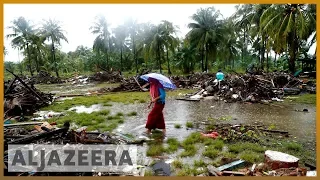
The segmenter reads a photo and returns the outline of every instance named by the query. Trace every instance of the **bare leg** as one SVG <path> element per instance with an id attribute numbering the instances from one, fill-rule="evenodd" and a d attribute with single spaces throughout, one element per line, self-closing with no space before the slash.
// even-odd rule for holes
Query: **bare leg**
<path id="1" fill-rule="evenodd" d="M 163 129 L 163 136 L 167 135 L 166 134 L 166 129 Z"/>
<path id="2" fill-rule="evenodd" d="M 147 129 L 146 133 L 149 134 L 151 134 L 151 130 L 149 129 Z"/>

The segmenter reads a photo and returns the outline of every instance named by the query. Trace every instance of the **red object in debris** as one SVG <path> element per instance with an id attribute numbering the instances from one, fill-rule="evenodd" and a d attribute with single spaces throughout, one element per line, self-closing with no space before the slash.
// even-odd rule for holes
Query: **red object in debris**
<path id="1" fill-rule="evenodd" d="M 213 133 L 207 133 L 209 134 L 200 133 L 203 135 L 201 136 L 213 138 L 215 139 L 220 135 L 216 132 L 211 132 Z"/>
<path id="2" fill-rule="evenodd" d="M 52 123 L 49 124 L 51 125 L 57 125 L 56 122 L 52 122 Z"/>

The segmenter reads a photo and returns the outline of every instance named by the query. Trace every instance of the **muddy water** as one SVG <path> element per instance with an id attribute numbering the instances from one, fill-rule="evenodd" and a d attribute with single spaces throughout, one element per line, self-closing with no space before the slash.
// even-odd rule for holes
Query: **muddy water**
<path id="1" fill-rule="evenodd" d="M 288 131 L 297 141 L 305 143 L 311 146 L 315 146 L 316 128 L 316 107 L 311 105 L 285 105 L 282 103 L 273 103 L 272 105 L 256 104 L 231 103 L 219 102 L 212 100 L 205 100 L 198 102 L 194 102 L 174 100 L 168 100 L 164 109 L 164 113 L 167 129 L 167 137 L 174 137 L 179 140 L 183 140 L 187 136 L 194 130 L 187 129 L 185 125 L 188 121 L 196 122 L 197 121 L 204 121 L 210 117 L 213 118 L 228 116 L 232 119 L 224 122 L 228 123 L 237 124 L 241 123 L 246 124 L 262 123 L 267 126 L 274 125 L 276 130 Z M 119 126 L 117 130 L 124 133 L 128 133 L 139 136 L 145 129 L 144 128 L 148 113 L 151 109 L 147 109 L 147 103 L 143 104 L 130 104 L 132 105 L 114 104 L 111 108 L 111 112 L 115 113 L 119 112 L 128 113 L 132 111 L 137 112 L 137 116 L 131 117 L 126 117 L 125 123 Z M 181 124 L 182 128 L 177 130 L 174 126 L 176 124 Z M 309 112 L 299 112 L 295 110 L 302 110 L 307 108 Z"/>

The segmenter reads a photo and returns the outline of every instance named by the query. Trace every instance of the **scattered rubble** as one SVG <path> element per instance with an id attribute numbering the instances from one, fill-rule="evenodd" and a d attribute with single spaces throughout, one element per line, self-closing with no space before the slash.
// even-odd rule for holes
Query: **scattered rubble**
<path id="1" fill-rule="evenodd" d="M 59 84 L 64 82 L 61 79 L 51 75 L 51 74 L 45 71 L 40 71 L 37 75 L 33 76 L 30 81 L 32 81 L 33 84 Z"/>
<path id="2" fill-rule="evenodd" d="M 118 83 L 122 81 L 123 79 L 123 78 L 120 74 L 119 72 L 110 72 L 100 71 L 102 72 L 97 72 L 97 73 L 90 77 L 89 76 L 89 80 L 94 81 L 105 82 L 114 83 Z"/>
<path id="3" fill-rule="evenodd" d="M 11 81 L 12 82 L 8 81 L 4 83 L 4 91 L 5 89 L 4 98 L 4 110 L 5 114 L 4 115 L 5 119 L 8 117 L 12 116 L 31 115 L 37 110 L 42 107 L 49 105 L 53 100 L 53 94 L 47 94 L 40 91 L 34 87 L 33 83 L 29 81 L 29 82 L 25 83 L 24 81 L 14 74 L 12 74 L 16 77 Z"/>

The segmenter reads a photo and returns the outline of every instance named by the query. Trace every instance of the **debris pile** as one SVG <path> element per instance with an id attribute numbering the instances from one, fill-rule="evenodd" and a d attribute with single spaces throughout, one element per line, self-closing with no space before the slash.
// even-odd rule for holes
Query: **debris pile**
<path id="1" fill-rule="evenodd" d="M 223 165 L 219 167 L 215 167 L 211 165 L 207 165 L 208 174 L 202 174 L 198 176 L 315 176 L 314 170 L 309 170 L 306 168 L 298 167 L 298 163 L 299 159 L 291 155 L 275 151 L 266 150 L 265 153 L 265 162 L 258 164 L 250 164 L 243 160 L 239 159 L 229 163 Z M 273 160 L 270 164 L 270 156 L 272 156 Z M 295 163 L 288 163 L 291 159 Z"/>
<path id="2" fill-rule="evenodd" d="M 61 79 L 51 75 L 51 74 L 45 71 L 40 71 L 38 74 L 32 77 L 31 76 L 31 81 L 35 84 L 57 84 L 62 83 L 62 80 Z"/>
<path id="3" fill-rule="evenodd" d="M 215 124 L 214 127 L 213 127 L 203 134 L 204 135 L 202 136 L 215 138 L 220 137 L 225 141 L 228 142 L 236 142 L 240 140 L 248 142 L 258 142 L 262 139 L 260 137 L 272 136 L 277 135 L 278 139 L 281 135 L 281 137 L 288 137 L 289 135 L 288 131 L 273 130 L 269 128 L 262 125 L 244 125 L 238 124 L 240 125 L 224 124 Z"/>
<path id="4" fill-rule="evenodd" d="M 42 92 L 35 88 L 32 82 L 28 82 L 26 83 L 17 76 L 15 74 L 15 78 L 10 82 L 11 81 L 6 81 L 4 84 L 4 91 L 5 89 L 4 98 L 4 117 L 12 116 L 31 115 L 40 108 L 49 105 L 53 100 L 53 94 L 47 94 Z"/>
<path id="5" fill-rule="evenodd" d="M 123 78 L 120 74 L 119 72 L 112 72 L 108 73 L 110 72 L 100 71 L 102 72 L 97 72 L 97 73 L 90 77 L 89 76 L 89 80 L 94 81 L 104 82 L 113 83 L 118 83 L 122 81 L 123 79 Z"/>
<path id="6" fill-rule="evenodd" d="M 145 140 L 136 140 L 125 135 L 120 133 L 100 132 L 88 132 L 85 127 L 76 130 L 72 130 L 69 122 L 64 123 L 62 127 L 60 128 L 56 126 L 56 123 L 40 122 L 24 122 L 26 123 L 4 124 L 4 134 L 5 154 L 4 162 L 7 168 L 8 162 L 8 145 L 21 144 L 50 144 L 65 145 L 67 146 L 71 144 L 142 144 Z M 133 168 L 131 172 L 127 172 L 125 169 L 124 172 L 119 171 L 107 173 L 95 172 L 88 172 L 87 174 L 79 173 L 62 173 L 59 175 L 63 175 L 84 176 L 86 175 L 91 176 L 103 176 L 114 175 L 119 176 L 123 175 L 136 176 L 141 176 L 144 172 L 143 168 L 139 169 L 135 169 Z M 17 176 L 40 176 L 47 175 L 53 176 L 57 174 L 44 173 L 40 172 L 20 173 L 15 173 L 9 172 L 5 168 L 5 175 Z"/>
<path id="7" fill-rule="evenodd" d="M 276 100 L 277 101 L 281 101 L 280 99 L 285 95 L 294 94 L 298 94 L 303 91 L 302 87 L 303 81 L 292 76 L 288 74 L 282 73 L 267 73 L 260 75 L 252 75 L 248 74 L 242 75 L 228 75 L 224 80 L 220 81 L 216 80 L 213 76 L 205 80 L 199 80 L 197 84 L 192 87 L 197 87 L 201 86 L 202 91 L 192 96 L 187 97 L 187 99 L 200 99 L 207 96 L 216 96 L 218 100 L 224 100 L 228 102 L 244 101 L 245 102 L 256 102 Z M 309 88 L 310 91 L 310 86 L 304 85 L 305 89 Z M 313 83 L 313 87 L 315 90 L 315 86 Z"/>
<path id="8" fill-rule="evenodd" d="M 142 86 L 146 84 L 146 82 L 139 78 L 133 77 L 126 79 L 125 77 L 121 82 L 121 83 L 118 87 L 110 88 L 102 88 L 99 90 L 98 91 L 99 93 L 110 92 L 122 92 L 124 91 L 129 92 L 142 91 L 146 91 L 146 89 L 142 87 Z"/>

